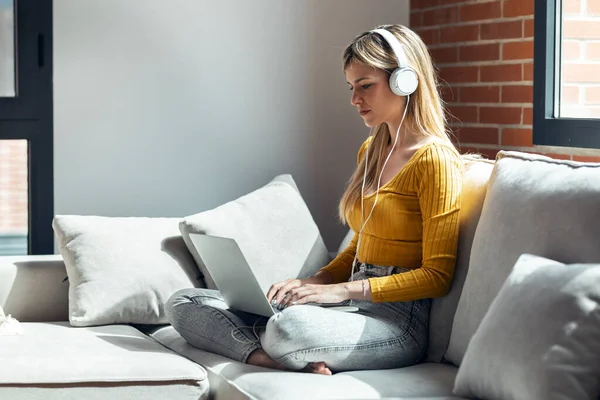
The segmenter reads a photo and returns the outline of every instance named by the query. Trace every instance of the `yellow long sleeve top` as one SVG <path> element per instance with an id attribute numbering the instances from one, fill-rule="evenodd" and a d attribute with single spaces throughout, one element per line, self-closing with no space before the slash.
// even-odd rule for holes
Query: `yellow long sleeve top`
<path id="1" fill-rule="evenodd" d="M 379 198 L 371 216 L 361 234 L 358 261 L 381 266 L 402 266 L 411 271 L 369 279 L 373 302 L 409 301 L 418 299 L 440 297 L 447 294 L 454 272 L 458 242 L 459 214 L 462 189 L 462 160 L 455 150 L 439 139 L 421 146 L 398 173 L 379 189 Z M 348 224 L 355 234 L 348 247 L 326 266 L 322 268 L 331 274 L 335 284 L 349 280 L 356 251 L 358 235 L 361 223 L 361 206 L 359 202 L 348 216 Z M 364 197 L 365 219 L 371 210 L 375 197 L 374 193 Z M 362 144 L 357 157 L 359 162 L 372 137 Z"/>

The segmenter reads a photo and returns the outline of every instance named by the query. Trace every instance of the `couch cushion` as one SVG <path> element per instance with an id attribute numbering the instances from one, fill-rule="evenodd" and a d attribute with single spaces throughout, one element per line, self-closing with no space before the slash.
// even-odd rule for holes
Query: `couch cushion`
<path id="1" fill-rule="evenodd" d="M 468 273 L 456 312 L 446 358 L 459 366 L 468 344 L 493 300 L 519 257 L 525 253 L 534 254 L 568 264 L 600 262 L 600 247 L 597 240 L 600 235 L 600 164 L 574 162 L 518 152 L 500 151 L 490 179 L 480 219 L 474 237 Z"/>
<path id="2" fill-rule="evenodd" d="M 456 378 L 455 393 L 470 397 L 489 399 L 561 399 L 580 400 L 595 399 L 600 393 L 600 380 L 598 376 L 600 360 L 600 264 L 576 264 L 566 265 L 546 258 L 525 254 L 520 257 L 482 321 L 469 344 Z"/>
<path id="3" fill-rule="evenodd" d="M 69 321 L 74 326 L 88 326 L 121 323 L 163 324 L 168 322 L 164 313 L 164 303 L 177 290 L 192 287 L 201 287 L 205 285 L 199 278 L 199 271 L 179 232 L 179 218 L 111 217 L 68 215 L 57 215 L 52 222 L 60 251 L 63 256 L 69 278 Z"/>
<path id="4" fill-rule="evenodd" d="M 31 255 L 29 256 L 20 256 L 0 257 L 0 305 L 6 313 L 23 322 L 30 321 L 35 322 L 58 321 L 68 321 L 68 296 L 69 284 L 65 279 L 67 275 L 64 263 L 61 255 Z M 35 296 L 30 295 L 35 292 Z"/>
<path id="5" fill-rule="evenodd" d="M 112 325 L 89 328 L 80 328 L 70 327 L 66 321 L 62 323 L 23 323 L 24 334 L 20 336 L 5 336 L 0 338 L 0 387 L 37 386 L 41 388 L 52 386 L 60 387 L 113 386 L 121 384 L 140 387 L 179 385 L 189 396 L 190 392 L 199 398 L 208 390 L 207 373 L 202 367 L 170 351 L 131 326 L 123 325 Z"/>
<path id="6" fill-rule="evenodd" d="M 309 276 L 328 263 L 330 259 L 329 254 L 316 224 L 295 183 L 290 175 L 280 175 L 264 186 L 235 200 L 229 202 L 214 209 L 201 212 L 184 218 L 180 225 L 182 235 L 203 274 L 208 288 L 217 288 L 189 237 L 190 233 L 201 233 L 235 239 L 253 271 L 265 294 L 272 284 L 290 278 Z"/>
<path id="7" fill-rule="evenodd" d="M 310 399 L 314 398 L 325 399 L 375 399 L 395 397 L 419 399 L 423 398 L 448 399 L 457 399 L 451 394 L 457 368 L 447 364 L 426 363 L 401 369 L 345 372 L 329 376 L 292 372 L 284 372 L 248 365 L 217 355 L 199 350 L 190 345 L 170 326 L 166 326 L 149 333 L 156 340 L 171 349 L 204 366 L 208 372 L 211 385 L 211 393 L 216 393 L 216 399 Z"/>
<path id="8" fill-rule="evenodd" d="M 469 261 L 475 233 L 479 220 L 485 197 L 487 186 L 494 164 L 492 160 L 478 160 L 466 163 L 464 175 L 459 222 L 459 237 L 456 264 L 451 286 L 449 291 L 444 297 L 433 299 L 430 317 L 429 341 L 427 361 L 440 362 L 448 346 L 454 317 L 458 303 L 469 267 Z"/>

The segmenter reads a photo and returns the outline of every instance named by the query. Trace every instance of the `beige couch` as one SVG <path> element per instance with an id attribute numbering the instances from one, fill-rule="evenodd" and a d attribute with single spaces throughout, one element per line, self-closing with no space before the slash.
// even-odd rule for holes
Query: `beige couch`
<path id="1" fill-rule="evenodd" d="M 480 242 L 478 228 L 486 195 L 486 189 L 495 164 L 491 162 L 477 162 L 468 167 L 465 180 L 457 267 L 451 290 L 447 296 L 434 300 L 431 317 L 428 359 L 421 364 L 402 369 L 344 372 L 330 377 L 288 372 L 282 372 L 246 365 L 190 347 L 169 325 L 151 326 L 113 325 L 78 328 L 70 326 L 68 320 L 68 282 L 64 282 L 66 271 L 61 256 L 55 255 L 0 258 L 0 306 L 23 323 L 24 336 L 0 337 L 0 399 L 121 399 L 125 398 L 166 399 L 201 399 L 210 397 L 216 399 L 358 399 L 400 398 L 405 399 L 459 399 L 452 392 L 458 369 L 465 350 L 464 345 L 472 334 L 462 321 L 459 327 L 454 317 L 466 310 L 457 312 L 461 296 L 466 297 L 464 306 L 472 307 L 471 293 L 477 292 L 478 278 L 473 278 L 468 293 L 462 293 L 475 243 Z M 530 247 L 523 241 L 523 246 L 506 255 L 506 263 L 513 263 L 519 254 L 532 251 L 543 252 L 535 243 Z M 487 215 L 486 224 L 494 223 L 494 215 Z M 344 248 L 350 237 L 350 232 L 339 248 Z M 585 259 L 569 261 L 589 262 L 594 260 Z M 527 175 L 527 167 L 520 172 Z M 502 226 L 505 233 L 510 227 Z"/>

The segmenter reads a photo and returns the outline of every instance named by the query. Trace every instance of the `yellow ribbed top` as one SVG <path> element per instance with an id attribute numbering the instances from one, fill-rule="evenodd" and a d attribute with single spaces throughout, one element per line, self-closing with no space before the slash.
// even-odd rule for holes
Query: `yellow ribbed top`
<path id="1" fill-rule="evenodd" d="M 389 276 L 369 279 L 374 302 L 408 301 L 417 299 L 441 297 L 448 292 L 454 271 L 458 242 L 459 214 L 462 185 L 462 159 L 449 144 L 436 140 L 420 147 L 401 170 L 388 182 L 380 188 L 377 203 L 373 212 L 362 232 L 357 261 L 382 266 L 399 266 L 411 269 L 410 271 Z M 329 271 L 335 283 L 348 281 L 350 277 L 361 221 L 361 206 L 360 201 L 348 216 L 349 227 L 356 233 L 347 248 L 322 269 Z M 375 199 L 375 192 L 364 197 L 365 219 L 369 214 Z M 359 162 L 372 137 L 369 137 L 362 145 L 358 153 Z"/>

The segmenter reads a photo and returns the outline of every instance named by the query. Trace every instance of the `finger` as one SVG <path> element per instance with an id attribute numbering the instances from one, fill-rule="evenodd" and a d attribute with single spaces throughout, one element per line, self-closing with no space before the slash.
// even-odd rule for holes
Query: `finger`
<path id="1" fill-rule="evenodd" d="M 282 304 L 283 301 L 288 292 L 295 288 L 297 284 L 293 280 L 280 288 L 276 296 L 277 301 L 275 302 L 278 304 Z"/>
<path id="2" fill-rule="evenodd" d="M 307 296 L 316 294 L 313 288 L 309 287 L 301 287 L 295 289 L 290 292 L 291 296 L 287 299 L 287 304 L 292 305 L 292 303 L 296 304 L 301 299 Z"/>
<path id="3" fill-rule="evenodd" d="M 271 301 L 281 289 L 283 287 L 288 284 L 291 280 L 286 280 L 284 281 L 278 282 L 272 285 L 267 294 L 267 298 L 271 303 Z"/>

